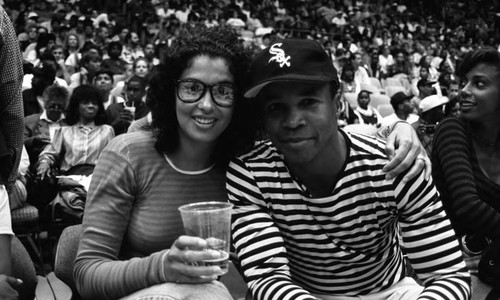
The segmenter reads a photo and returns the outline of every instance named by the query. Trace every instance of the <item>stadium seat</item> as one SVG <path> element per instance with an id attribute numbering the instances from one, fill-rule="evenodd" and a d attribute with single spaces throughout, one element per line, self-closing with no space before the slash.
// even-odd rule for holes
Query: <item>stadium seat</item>
<path id="1" fill-rule="evenodd" d="M 401 91 L 406 93 L 406 89 L 402 86 L 387 86 L 385 87 L 386 95 L 389 97 L 391 97 L 396 93 Z"/>
<path id="2" fill-rule="evenodd" d="M 380 105 L 386 104 L 390 104 L 390 97 L 386 95 L 378 94 L 371 94 L 370 97 L 370 105 L 376 108 L 377 107 Z"/>
<path id="3" fill-rule="evenodd" d="M 345 100 L 346 100 L 353 109 L 357 107 L 358 106 L 357 99 L 357 94 L 355 93 L 344 93 Z"/>
<path id="4" fill-rule="evenodd" d="M 393 108 L 391 104 L 381 104 L 376 107 L 379 112 L 383 118 L 384 117 L 385 117 L 393 113 L 395 113 L 394 112 Z"/>

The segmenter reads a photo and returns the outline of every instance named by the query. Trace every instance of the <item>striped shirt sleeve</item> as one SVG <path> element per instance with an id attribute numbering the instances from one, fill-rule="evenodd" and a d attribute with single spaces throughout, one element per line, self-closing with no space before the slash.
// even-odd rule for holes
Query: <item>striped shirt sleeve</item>
<path id="1" fill-rule="evenodd" d="M 432 180 L 426 181 L 422 172 L 418 177 L 405 184 L 400 181 L 401 177 L 395 181 L 396 202 L 398 207 L 399 217 L 403 241 L 411 265 L 425 285 L 425 288 L 419 299 L 470 299 L 470 276 L 463 260 L 458 241 L 440 201 Z"/>

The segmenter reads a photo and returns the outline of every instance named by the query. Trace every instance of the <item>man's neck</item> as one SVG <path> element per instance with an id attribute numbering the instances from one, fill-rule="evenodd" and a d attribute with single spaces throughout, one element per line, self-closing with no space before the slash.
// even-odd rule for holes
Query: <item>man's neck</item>
<path id="1" fill-rule="evenodd" d="M 409 115 L 409 113 L 406 113 L 402 111 L 397 111 L 396 114 L 399 119 L 404 120 L 406 121 Z"/>
<path id="2" fill-rule="evenodd" d="M 293 175 L 299 179 L 301 183 L 305 185 L 312 197 L 317 198 L 330 196 L 336 183 L 338 175 L 341 171 L 345 161 L 347 153 L 346 141 L 343 135 L 339 132 L 335 137 L 335 142 L 323 153 L 316 159 L 303 164 L 287 165 Z"/>

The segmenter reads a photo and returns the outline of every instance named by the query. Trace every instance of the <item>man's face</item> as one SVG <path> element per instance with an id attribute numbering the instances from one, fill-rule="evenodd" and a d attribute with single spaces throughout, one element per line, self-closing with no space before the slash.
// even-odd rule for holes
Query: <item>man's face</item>
<path id="1" fill-rule="evenodd" d="M 106 91 L 110 91 L 113 86 L 113 82 L 112 78 L 109 74 L 103 73 L 96 76 L 95 81 L 95 85 L 99 90 Z"/>
<path id="2" fill-rule="evenodd" d="M 430 84 L 425 84 L 419 87 L 420 97 L 422 99 L 426 97 L 434 94 L 434 89 L 432 85 Z"/>
<path id="3" fill-rule="evenodd" d="M 142 101 L 142 98 L 145 94 L 145 88 L 140 82 L 134 81 L 132 81 L 127 83 L 126 92 L 128 102 L 129 101 L 131 101 L 135 103 Z"/>
<path id="4" fill-rule="evenodd" d="M 405 113 L 409 114 L 413 112 L 414 108 L 412 104 L 411 103 L 410 99 L 406 99 L 408 100 L 403 101 L 399 106 L 400 109 Z"/>
<path id="5" fill-rule="evenodd" d="M 360 54 L 356 54 L 353 61 L 353 65 L 355 68 L 359 67 L 362 63 L 362 58 Z"/>
<path id="6" fill-rule="evenodd" d="M 303 165 L 321 159 L 323 153 L 328 150 L 334 141 L 337 132 L 336 111 L 329 84 L 317 84 L 290 82 L 278 82 L 270 84 L 262 89 L 258 98 L 262 100 L 263 115 L 265 128 L 271 141 L 284 156 L 288 164 Z"/>
<path id="7" fill-rule="evenodd" d="M 450 98 L 457 96 L 459 92 L 459 85 L 458 83 L 456 84 L 450 84 L 448 92 L 449 99 Z"/>
<path id="8" fill-rule="evenodd" d="M 155 50 L 153 45 L 151 44 L 146 44 L 145 48 L 144 49 L 144 53 L 146 57 L 154 57 L 154 52 Z"/>
<path id="9" fill-rule="evenodd" d="M 48 99 L 45 105 L 47 116 L 51 121 L 55 122 L 59 120 L 64 110 L 65 106 L 65 99 L 61 99 L 55 98 L 53 99 Z"/>

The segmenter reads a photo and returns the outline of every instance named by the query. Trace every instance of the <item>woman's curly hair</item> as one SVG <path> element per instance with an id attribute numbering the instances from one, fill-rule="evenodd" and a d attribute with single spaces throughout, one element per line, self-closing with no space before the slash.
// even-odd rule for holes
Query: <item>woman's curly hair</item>
<path id="1" fill-rule="evenodd" d="M 176 150 L 179 146 L 178 121 L 176 114 L 176 83 L 185 69 L 189 67 L 194 58 L 203 55 L 215 58 L 222 58 L 228 61 L 230 71 L 234 77 L 235 95 L 236 100 L 232 119 L 226 129 L 217 141 L 214 156 L 215 162 L 226 164 L 233 157 L 253 145 L 256 125 L 253 119 L 253 106 L 243 96 L 252 53 L 244 47 L 238 36 L 230 27 L 220 26 L 208 28 L 201 25 L 193 27 L 182 33 L 169 49 L 162 63 L 156 70 L 152 76 L 147 96 L 147 103 L 151 108 L 153 120 L 152 124 L 156 139 L 155 147 L 158 151 L 169 154 Z"/>

